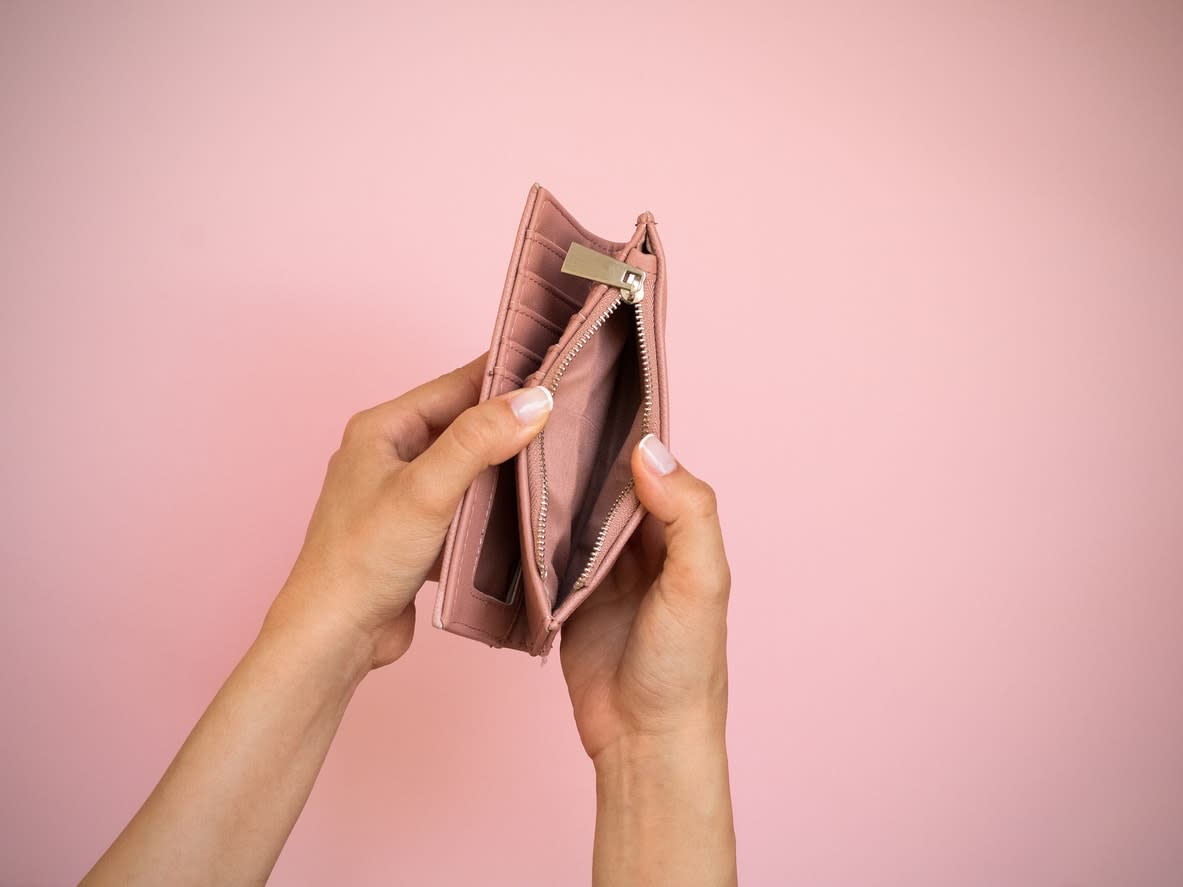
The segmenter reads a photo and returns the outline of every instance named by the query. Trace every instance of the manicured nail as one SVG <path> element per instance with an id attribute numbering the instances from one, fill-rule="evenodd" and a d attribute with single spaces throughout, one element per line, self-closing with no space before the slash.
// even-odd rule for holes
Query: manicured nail
<path id="1" fill-rule="evenodd" d="M 651 471 L 659 476 L 669 475 L 677 466 L 677 462 L 670 452 L 654 434 L 650 433 L 642 438 L 639 445 L 644 462 Z"/>
<path id="2" fill-rule="evenodd" d="M 553 397 L 547 388 L 539 386 L 534 386 L 521 389 L 509 398 L 509 403 L 512 410 L 519 423 L 524 426 L 530 426 L 535 424 L 545 415 L 550 412 L 553 406 Z"/>

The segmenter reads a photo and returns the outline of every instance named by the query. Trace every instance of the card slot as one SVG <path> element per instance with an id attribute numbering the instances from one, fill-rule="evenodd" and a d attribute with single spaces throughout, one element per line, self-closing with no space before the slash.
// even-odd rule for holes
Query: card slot
<path id="1" fill-rule="evenodd" d="M 496 473 L 489 507 L 485 522 L 485 531 L 481 536 L 474 569 L 472 584 L 476 591 L 505 604 L 514 603 L 520 583 L 520 550 L 516 541 L 516 482 L 512 459 L 501 464 Z"/>
<path id="2" fill-rule="evenodd" d="M 495 366 L 491 372 L 491 376 L 503 378 L 511 382 L 515 388 L 523 386 L 525 377 L 516 373 L 509 368 L 502 364 Z"/>
<path id="3" fill-rule="evenodd" d="M 567 247 L 562 246 L 536 229 L 532 229 L 526 233 L 526 237 L 557 257 L 561 261 L 565 259 L 566 255 Z M 578 240 L 581 238 L 574 238 Z"/>
<path id="4" fill-rule="evenodd" d="M 548 352 L 560 338 L 562 330 L 556 323 L 523 305 L 515 305 L 511 307 L 512 314 L 506 339 L 509 347 L 525 357 L 525 362 L 520 364 L 524 377 L 538 369 Z M 515 362 L 515 367 L 520 365 Z"/>
<path id="5" fill-rule="evenodd" d="M 520 302 L 512 306 L 512 310 L 529 319 L 557 338 L 562 334 L 563 327 L 536 311 L 526 304 Z"/>
<path id="6" fill-rule="evenodd" d="M 537 364 L 541 364 L 543 356 L 517 341 L 512 339 L 505 340 L 505 347 L 516 352 Z"/>
<path id="7" fill-rule="evenodd" d="M 525 279 L 534 283 L 544 291 L 553 296 L 573 311 L 579 311 L 583 306 L 591 286 L 588 287 L 582 298 L 571 295 L 553 283 L 532 270 L 526 269 L 521 273 Z"/>
<path id="8" fill-rule="evenodd" d="M 547 335 L 557 342 L 572 322 L 572 318 L 581 312 L 582 306 L 576 306 L 572 303 L 546 289 L 533 278 L 527 278 L 522 281 L 513 303 L 514 307 L 520 307 L 543 319 L 555 328 L 547 331 Z"/>

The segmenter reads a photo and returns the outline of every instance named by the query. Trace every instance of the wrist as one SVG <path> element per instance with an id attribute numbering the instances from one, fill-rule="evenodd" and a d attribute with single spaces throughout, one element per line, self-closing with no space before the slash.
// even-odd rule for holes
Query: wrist
<path id="1" fill-rule="evenodd" d="M 591 756 L 598 776 L 629 776 L 642 777 L 647 774 L 656 775 L 694 767 L 706 760 L 727 757 L 723 724 L 705 723 L 662 733 L 635 733 L 622 735 Z"/>
<path id="2" fill-rule="evenodd" d="M 342 613 L 331 608 L 315 606 L 315 602 L 286 585 L 274 601 L 265 618 L 256 643 L 266 648 L 289 652 L 314 668 L 325 671 L 326 676 L 348 687 L 351 692 L 371 669 L 374 656 L 375 638 Z"/>
<path id="3" fill-rule="evenodd" d="M 597 818 L 593 876 L 594 884 L 638 883 L 692 885 L 735 884 L 735 844 L 725 743 L 722 728 L 712 726 L 665 735 L 628 735 L 612 743 L 593 758 L 596 772 Z"/>

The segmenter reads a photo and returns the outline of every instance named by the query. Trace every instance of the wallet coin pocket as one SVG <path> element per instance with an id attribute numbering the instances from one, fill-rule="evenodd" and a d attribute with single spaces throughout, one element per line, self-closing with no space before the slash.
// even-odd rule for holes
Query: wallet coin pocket
<path id="1" fill-rule="evenodd" d="M 570 594 L 584 587 L 595 574 L 602 555 L 638 507 L 630 465 L 631 450 L 650 429 L 654 386 L 643 304 L 646 272 L 573 242 L 562 271 L 602 283 L 590 292 L 589 309 L 573 318 L 570 329 L 547 357 L 540 381 L 554 396 L 554 408 L 548 423 L 526 455 L 533 501 L 534 566 L 547 590 L 552 609 L 557 609 Z"/>

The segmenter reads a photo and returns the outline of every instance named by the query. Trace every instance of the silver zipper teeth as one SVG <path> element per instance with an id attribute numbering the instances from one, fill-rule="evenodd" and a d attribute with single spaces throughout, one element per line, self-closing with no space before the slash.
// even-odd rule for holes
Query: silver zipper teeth
<path id="1" fill-rule="evenodd" d="M 548 571 L 545 556 L 547 522 L 549 495 L 545 455 L 545 429 L 538 434 L 541 488 L 539 513 L 535 536 L 535 548 L 536 564 L 541 580 L 546 582 Z M 580 337 L 565 356 L 548 387 L 553 396 L 556 392 L 563 375 L 575 357 L 615 311 L 624 300 L 618 296 Z"/>
<path id="2" fill-rule="evenodd" d="M 646 330 L 643 316 L 642 303 L 634 304 L 638 347 L 638 353 L 644 388 L 641 433 L 642 437 L 649 433 L 651 419 L 653 396 L 650 361 L 646 339 Z"/>
<path id="3" fill-rule="evenodd" d="M 547 565 L 545 559 L 545 537 L 548 508 L 548 486 L 544 445 L 544 431 L 540 431 L 538 435 L 541 489 L 540 506 L 535 536 L 536 540 L 535 550 L 536 564 L 541 580 L 545 583 L 548 573 Z"/>
<path id="4" fill-rule="evenodd" d="M 653 397 L 650 361 L 646 339 L 642 303 L 634 303 L 638 353 L 643 383 L 643 396 L 641 430 L 642 437 L 650 431 Z M 541 489 L 539 515 L 537 524 L 535 556 L 540 577 L 545 583 L 548 573 L 545 555 L 547 521 L 549 498 L 543 431 L 538 435 Z M 634 487 L 634 482 L 630 479 L 617 495 L 598 531 L 597 537 L 583 569 L 572 588 L 577 591 L 586 584 L 602 552 L 610 525 L 620 507 Z M 556 393 L 559 382 L 571 362 L 624 300 L 618 297 L 580 337 L 559 366 L 549 387 L 552 395 Z"/>
<path id="5" fill-rule="evenodd" d="M 592 550 L 582 571 L 573 586 L 572 591 L 582 588 L 586 583 L 592 571 L 606 540 L 608 529 L 615 514 L 634 486 L 634 481 L 630 479 L 618 494 L 600 528 Z"/>

